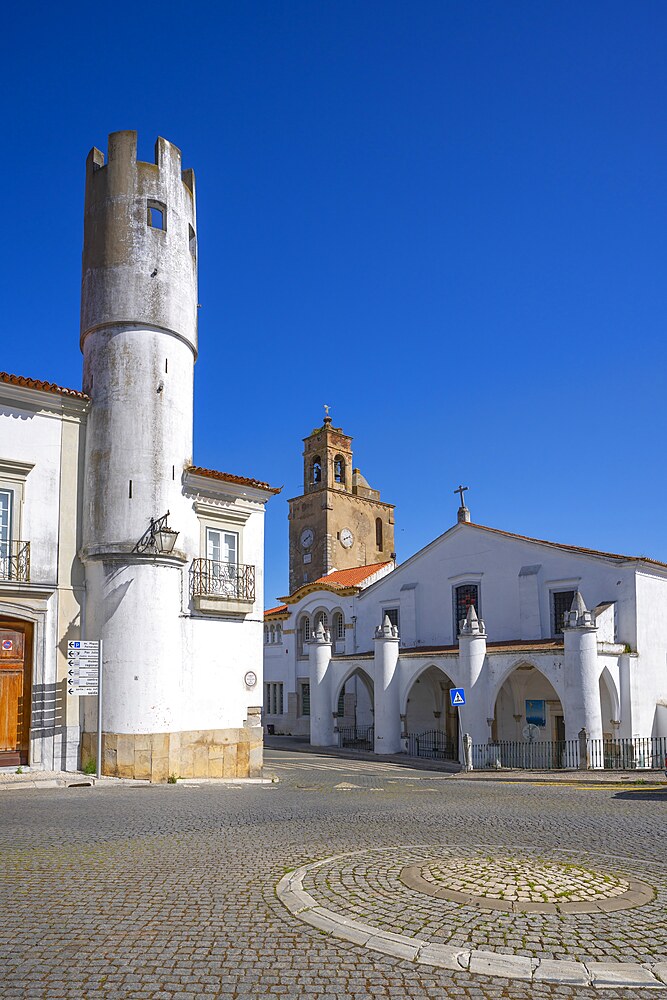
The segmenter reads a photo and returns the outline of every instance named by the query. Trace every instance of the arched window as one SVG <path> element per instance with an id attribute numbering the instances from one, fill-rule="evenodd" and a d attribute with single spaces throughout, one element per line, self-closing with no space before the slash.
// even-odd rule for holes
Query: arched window
<path id="1" fill-rule="evenodd" d="M 270 631 L 270 643 L 275 643 L 275 627 L 271 624 Z"/>
<path id="2" fill-rule="evenodd" d="M 383 546 L 383 529 L 382 520 L 379 516 L 375 521 L 376 535 L 376 546 L 378 550 L 382 550 Z"/>
<path id="3" fill-rule="evenodd" d="M 312 471 L 311 480 L 313 484 L 317 484 L 321 482 L 322 478 L 321 458 L 317 455 L 313 460 L 312 467 Z"/>
<path id="4" fill-rule="evenodd" d="M 335 640 L 339 641 L 344 639 L 345 630 L 344 627 L 344 619 L 341 612 L 336 612 L 333 617 L 333 633 Z"/>
<path id="5" fill-rule="evenodd" d="M 267 645 L 269 641 L 269 629 L 268 625 L 264 625 L 264 640 Z"/>
<path id="6" fill-rule="evenodd" d="M 460 632 L 460 624 L 466 618 L 469 607 L 474 606 L 478 617 L 481 617 L 479 588 L 477 584 L 465 584 L 454 588 L 454 610 L 455 614 L 454 629 L 454 634 L 458 636 Z"/>
<path id="7" fill-rule="evenodd" d="M 316 630 L 320 622 L 326 631 L 328 628 L 328 616 L 326 612 L 322 610 L 317 613 L 314 624 L 314 627 Z"/>
<path id="8" fill-rule="evenodd" d="M 334 478 L 335 482 L 345 485 L 345 460 L 341 455 L 337 455 L 334 460 Z"/>
<path id="9" fill-rule="evenodd" d="M 278 623 L 275 627 L 275 639 L 276 643 L 282 643 L 282 626 Z"/>
<path id="10" fill-rule="evenodd" d="M 310 640 L 311 636 L 310 621 L 309 616 L 305 615 L 300 620 L 298 628 L 298 656 L 303 657 L 307 656 L 307 649 L 306 645 Z"/>

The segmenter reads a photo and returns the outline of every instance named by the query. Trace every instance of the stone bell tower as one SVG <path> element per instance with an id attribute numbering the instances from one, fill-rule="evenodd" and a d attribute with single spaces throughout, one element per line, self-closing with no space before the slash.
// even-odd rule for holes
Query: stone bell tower
<path id="1" fill-rule="evenodd" d="M 81 337 L 84 391 L 91 396 L 86 435 L 82 557 L 86 571 L 85 638 L 103 639 L 105 692 L 103 730 L 107 734 L 162 733 L 174 730 L 182 682 L 181 579 L 186 557 L 177 544 L 171 553 L 137 547 L 152 521 L 168 514 L 181 530 L 193 513 L 182 494 L 183 470 L 192 463 L 193 405 L 193 372 L 197 349 L 197 248 L 194 174 L 181 168 L 181 151 L 161 137 L 155 143 L 155 163 L 137 162 L 137 134 L 129 130 L 109 135 L 107 162 L 101 150 L 92 149 L 87 158 L 82 276 Z M 87 717 L 84 730 L 96 728 Z"/>
<path id="2" fill-rule="evenodd" d="M 333 571 L 384 562 L 394 558 L 394 505 L 380 501 L 380 492 L 371 488 L 358 469 L 353 468 L 352 438 L 333 425 L 327 409 L 323 424 L 304 439 L 304 466 L 303 495 L 289 500 L 289 525 L 290 593 L 305 584 Z"/>

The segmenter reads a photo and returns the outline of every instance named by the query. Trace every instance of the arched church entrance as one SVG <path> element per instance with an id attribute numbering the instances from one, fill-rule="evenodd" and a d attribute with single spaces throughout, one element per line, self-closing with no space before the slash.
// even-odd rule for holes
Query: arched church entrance
<path id="1" fill-rule="evenodd" d="M 564 714 L 559 696 L 546 676 L 531 663 L 522 663 L 517 666 L 505 680 L 496 698 L 491 738 L 495 741 L 510 741 L 533 742 L 560 741 L 565 739 Z"/>
<path id="2" fill-rule="evenodd" d="M 0 616 L 0 766 L 29 765 L 29 747 L 32 667 L 33 623 Z"/>
<path id="3" fill-rule="evenodd" d="M 568 763 L 565 739 L 565 723 L 563 707 L 556 691 L 546 676 L 531 663 L 522 663 L 517 666 L 503 683 L 496 698 L 492 731 L 493 752 L 504 766 L 549 768 L 564 766 Z"/>
<path id="4" fill-rule="evenodd" d="M 405 728 L 408 740 L 408 752 L 413 755 L 439 757 L 443 759 L 458 760 L 459 756 L 458 716 L 456 709 L 451 707 L 449 691 L 456 686 L 445 672 L 435 665 L 430 665 L 415 679 L 408 693 L 405 716 Z"/>
<path id="5" fill-rule="evenodd" d="M 355 668 L 345 679 L 339 687 L 336 697 L 336 717 L 340 745 L 362 749 L 372 749 L 374 741 L 374 688 L 373 681 L 369 674 L 361 668 Z"/>

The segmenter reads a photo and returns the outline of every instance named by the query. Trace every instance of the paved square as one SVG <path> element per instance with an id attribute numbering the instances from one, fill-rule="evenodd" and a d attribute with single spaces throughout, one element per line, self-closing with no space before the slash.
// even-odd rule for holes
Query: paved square
<path id="1" fill-rule="evenodd" d="M 667 817 L 667 790 L 501 784 L 468 781 L 381 763 L 350 762 L 302 754 L 269 753 L 266 770 L 281 778 L 277 784 L 233 786 L 216 784 L 4 791 L 0 794 L 0 900 L 5 917 L 0 938 L 0 997 L 69 1000 L 108 998 L 275 997 L 323 1000 L 386 998 L 534 998 L 667 996 L 656 975 L 667 971 L 664 840 Z M 573 893 L 620 889 L 634 878 L 652 887 L 652 901 L 628 910 L 559 914 L 494 912 L 419 893 L 402 882 L 399 875 L 408 864 L 421 865 L 437 883 L 447 882 L 450 857 L 474 881 L 482 858 L 490 858 L 482 890 L 508 876 L 498 859 L 514 859 L 517 885 L 528 862 L 542 865 L 541 883 L 528 874 L 523 880 L 548 891 L 560 882 L 563 865 L 575 873 Z M 317 893 L 317 908 L 291 913 L 275 894 L 280 881 L 315 862 L 325 862 L 303 880 L 303 891 Z M 334 900 L 337 914 L 334 928 L 327 913 Z M 404 939 L 424 939 L 421 951 Z M 582 980 L 580 962 L 592 971 Z"/>

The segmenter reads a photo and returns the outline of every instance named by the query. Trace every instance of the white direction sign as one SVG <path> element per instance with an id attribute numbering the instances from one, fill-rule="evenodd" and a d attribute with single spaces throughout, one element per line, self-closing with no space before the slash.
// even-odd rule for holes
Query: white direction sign
<path id="1" fill-rule="evenodd" d="M 76 641 L 70 640 L 68 644 L 67 654 L 68 660 L 67 687 L 69 695 L 77 696 L 98 695 L 100 660 L 100 641 Z"/>

